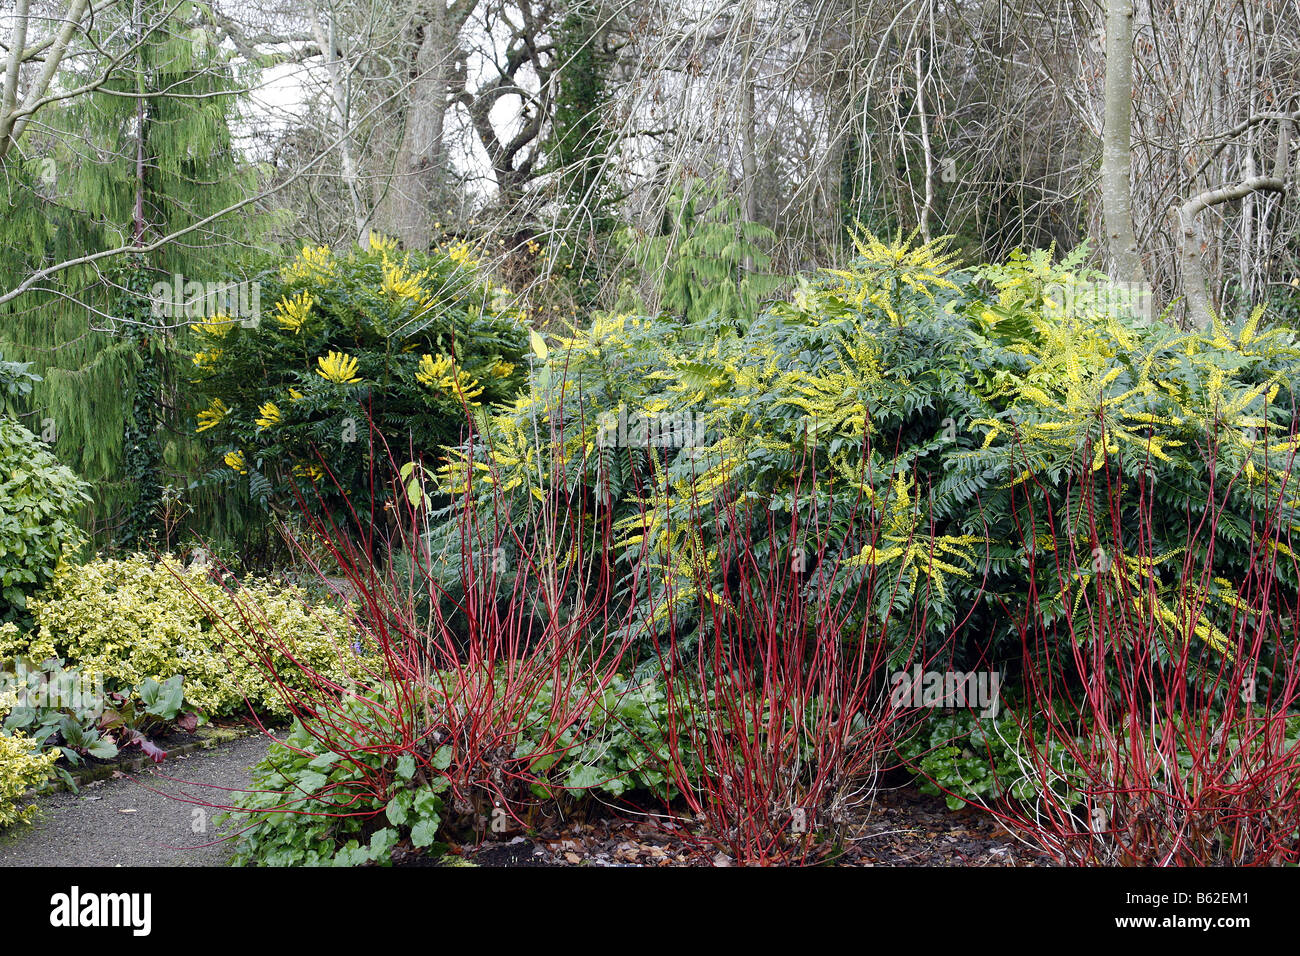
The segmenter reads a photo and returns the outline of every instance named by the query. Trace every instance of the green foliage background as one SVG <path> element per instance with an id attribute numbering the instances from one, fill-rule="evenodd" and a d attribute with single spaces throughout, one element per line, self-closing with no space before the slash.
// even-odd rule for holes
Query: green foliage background
<path id="1" fill-rule="evenodd" d="M 234 148 L 231 131 L 239 89 L 248 77 L 236 74 L 225 51 L 187 26 L 199 21 L 199 4 L 141 0 L 137 5 L 113 5 L 97 16 L 91 33 L 109 54 L 120 58 L 97 91 L 48 106 L 24 140 L 23 158 L 5 161 L 9 204 L 0 231 L 0 277 L 10 285 L 53 263 L 133 243 L 146 244 L 246 198 L 254 189 L 257 172 Z M 97 546 L 142 544 L 158 529 L 156 509 L 168 483 L 185 491 L 195 525 L 209 535 L 243 541 L 251 511 L 217 491 L 187 487 L 197 465 L 196 448 L 182 423 L 193 415 L 182 380 L 186 327 L 153 316 L 146 292 L 152 283 L 180 273 L 186 280 L 223 281 L 243 268 L 245 252 L 269 223 L 263 218 L 236 214 L 150 252 L 66 269 L 0 309 L 0 351 L 31 364 L 43 379 L 18 412 L 30 423 L 54 422 L 56 454 L 92 486 L 93 502 L 81 515 Z M 101 79 L 73 60 L 63 81 L 74 87 Z"/>

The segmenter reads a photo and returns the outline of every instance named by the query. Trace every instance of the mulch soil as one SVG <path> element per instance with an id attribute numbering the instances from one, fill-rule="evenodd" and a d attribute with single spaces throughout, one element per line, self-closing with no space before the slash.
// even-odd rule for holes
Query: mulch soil
<path id="1" fill-rule="evenodd" d="M 844 866 L 960 866 L 1001 867 L 1054 865 L 1048 855 L 1013 838 L 989 813 L 973 808 L 951 811 L 942 798 L 929 796 L 908 786 L 878 791 L 871 803 L 847 814 L 841 852 L 821 859 L 827 863 Z M 508 833 L 473 844 L 452 845 L 450 853 L 476 865 L 488 867 L 545 866 L 732 866 L 737 864 L 724 847 L 702 848 L 656 819 L 634 819 L 612 814 L 607 817 L 577 821 L 529 835 Z M 406 865 L 431 865 L 433 860 L 409 859 Z"/>

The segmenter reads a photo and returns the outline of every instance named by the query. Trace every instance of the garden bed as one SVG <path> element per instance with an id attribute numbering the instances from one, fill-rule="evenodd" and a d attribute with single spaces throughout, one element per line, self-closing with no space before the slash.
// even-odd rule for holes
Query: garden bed
<path id="1" fill-rule="evenodd" d="M 879 791 L 872 803 L 848 815 L 845 851 L 832 865 L 857 866 L 1054 866 L 1048 855 L 1017 842 L 987 814 L 973 807 L 951 811 L 941 798 L 921 794 L 909 785 Z M 529 835 L 507 834 L 475 844 L 453 845 L 443 859 L 400 852 L 394 857 L 398 866 L 458 865 L 461 861 L 483 867 L 557 867 L 572 866 L 629 867 L 732 866 L 736 863 L 726 852 L 705 852 L 689 845 L 654 820 L 635 821 L 612 816 L 573 823 L 562 828 Z"/>
<path id="2" fill-rule="evenodd" d="M 141 823 L 137 818 L 151 800 L 187 821 L 193 809 L 166 799 L 192 791 L 202 796 L 204 786 L 243 788 L 247 778 L 232 765 L 213 778 L 206 764 L 190 764 L 200 753 L 214 751 L 210 759 L 229 764 L 220 754 L 234 755 L 258 734 L 248 725 L 205 727 L 187 743 L 176 739 L 162 764 L 136 759 L 97 762 L 77 777 L 83 794 L 60 793 L 57 786 L 39 796 L 45 812 L 32 829 L 13 831 L 6 842 L 13 854 L 43 831 L 58 835 L 83 831 L 68 815 L 95 817 L 96 842 L 108 852 L 126 851 Z M 725 852 L 699 850 L 653 818 L 633 819 L 610 812 L 543 827 L 534 833 L 505 832 L 476 843 L 452 844 L 444 857 L 425 855 L 404 844 L 395 849 L 392 862 L 399 867 L 432 867 L 470 864 L 481 867 L 712 867 L 737 865 Z M 846 851 L 833 865 L 864 866 L 1051 866 L 1047 857 L 1015 842 L 988 815 L 973 809 L 951 811 L 940 798 L 923 795 L 909 785 L 880 790 L 872 803 L 850 814 L 846 825 Z M 177 844 L 178 856 L 169 857 L 165 865 L 185 864 L 186 848 Z M 157 800 L 143 795 L 141 787 L 162 789 Z M 0 864 L 18 862 L 0 858 Z"/>

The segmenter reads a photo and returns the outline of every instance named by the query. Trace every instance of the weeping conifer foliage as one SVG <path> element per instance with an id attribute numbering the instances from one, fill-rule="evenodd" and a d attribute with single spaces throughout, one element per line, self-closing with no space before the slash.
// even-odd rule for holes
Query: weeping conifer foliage
<path id="1" fill-rule="evenodd" d="M 658 235 L 642 236 L 628 229 L 628 240 L 638 266 L 653 278 L 660 310 L 692 326 L 707 319 L 735 327 L 744 326 L 759 310 L 760 300 L 776 291 L 785 280 L 772 272 L 771 250 L 776 235 L 762 223 L 746 220 L 738 199 L 724 195 L 722 179 L 710 181 L 693 180 L 672 189 Z M 645 303 L 632 298 L 621 304 L 639 306 Z"/>
<path id="2" fill-rule="evenodd" d="M 139 544 L 161 529 L 164 546 L 176 544 L 173 526 L 160 520 L 161 502 L 179 498 L 166 487 L 178 488 L 189 528 L 207 536 L 237 540 L 261 524 L 247 504 L 195 480 L 200 462 L 191 437 L 193 414 L 182 364 L 194 316 L 161 314 L 149 296 L 157 282 L 220 282 L 243 271 L 255 236 L 253 217 L 237 214 L 217 220 L 157 249 L 62 271 L 0 309 L 0 353 L 29 363 L 42 378 L 19 415 L 35 431 L 52 439 L 58 457 L 91 483 L 94 502 L 82 515 L 96 546 Z M 232 137 L 240 88 L 246 83 L 204 28 L 196 4 L 136 0 L 103 10 L 92 31 L 106 56 L 121 58 L 100 91 L 46 107 L 3 167 L 8 214 L 0 229 L 0 281 L 9 289 L 36 270 L 75 257 L 128 244 L 144 246 L 239 201 L 254 190 L 257 172 L 237 151 Z M 83 84 L 104 70 L 104 60 L 74 64 L 66 82 Z"/>

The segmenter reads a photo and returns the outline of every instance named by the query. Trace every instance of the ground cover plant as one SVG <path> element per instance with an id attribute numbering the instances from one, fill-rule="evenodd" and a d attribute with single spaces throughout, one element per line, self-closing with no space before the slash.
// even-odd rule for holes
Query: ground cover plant
<path id="1" fill-rule="evenodd" d="M 312 607 L 295 587 L 268 580 L 243 579 L 227 585 L 215 567 L 202 563 L 183 564 L 176 557 L 138 554 L 117 559 L 101 559 L 59 571 L 50 587 L 32 604 L 35 626 L 29 633 L 10 627 L 1 639 L 5 656 L 20 655 L 36 663 L 56 658 L 76 667 L 87 681 L 102 681 L 108 693 L 128 691 L 148 680 L 160 682 L 179 676 L 184 682 L 186 700 L 205 717 L 247 713 L 250 708 L 266 714 L 282 713 L 280 697 L 260 679 L 259 664 L 248 657 L 247 646 L 238 639 L 242 632 L 270 628 L 287 637 L 277 654 L 297 658 L 324 673 L 343 676 L 352 653 L 352 637 L 346 613 L 329 605 Z"/>
<path id="2" fill-rule="evenodd" d="M 0 733 L 0 828 L 31 819 L 38 810 L 33 803 L 24 800 L 30 791 L 43 784 L 57 761 L 58 753 L 50 751 L 41 752 L 40 743 L 19 732 L 13 733 Z M 10 690 L 0 697 L 0 714 L 7 716 L 18 697 Z"/>
<path id="3" fill-rule="evenodd" d="M 102 677 L 90 681 L 80 669 L 55 658 L 35 664 L 25 655 L 7 656 L 6 669 L 0 672 L 0 731 L 12 785 L 0 801 L 6 824 L 31 818 L 25 810 L 17 811 L 16 800 L 57 780 L 75 792 L 79 788 L 74 773 L 92 763 L 110 761 L 133 747 L 156 763 L 164 760 L 168 753 L 158 741 L 180 731 L 193 732 L 199 717 L 186 702 L 182 678 L 178 675 L 162 682 L 148 678 L 139 684 L 108 693 Z M 12 624 L 6 624 L 0 636 L 11 638 L 16 632 Z"/>
<path id="4" fill-rule="evenodd" d="M 354 656 L 351 628 L 343 611 L 333 605 L 312 605 L 300 589 L 275 581 L 248 579 L 225 585 L 209 564 L 181 564 L 175 557 L 138 555 L 60 566 L 48 587 L 30 602 L 33 628 L 25 631 L 10 621 L 0 626 L 0 684 L 12 698 L 0 724 L 0 734 L 58 760 L 47 770 L 75 789 L 74 774 L 89 763 L 107 761 L 133 749 L 160 763 L 168 752 L 161 740 L 179 731 L 189 733 L 214 718 L 280 721 L 286 715 L 279 693 L 264 681 L 243 633 L 277 628 L 289 637 L 273 650 L 260 644 L 257 651 L 275 655 L 284 664 L 294 659 L 340 679 Z M 9 743 L 14 761 L 20 760 L 16 743 Z"/>

